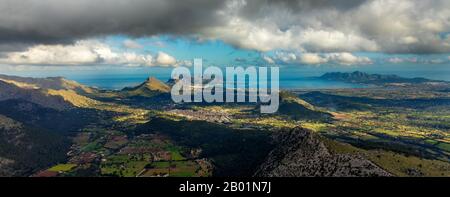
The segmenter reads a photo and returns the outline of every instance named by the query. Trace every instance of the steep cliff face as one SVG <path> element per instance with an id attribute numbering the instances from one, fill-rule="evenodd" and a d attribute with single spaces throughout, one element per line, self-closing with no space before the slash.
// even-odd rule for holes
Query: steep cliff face
<path id="1" fill-rule="evenodd" d="M 266 161 L 260 167 L 254 175 L 258 177 L 313 177 L 317 176 L 322 177 L 348 177 L 381 176 L 391 176 L 390 174 L 377 166 L 370 161 L 358 155 L 342 154 L 335 154 L 330 151 L 321 140 L 319 136 L 301 128 L 296 128 L 292 130 L 281 132 L 275 136 L 275 142 L 280 145 L 270 152 Z"/>

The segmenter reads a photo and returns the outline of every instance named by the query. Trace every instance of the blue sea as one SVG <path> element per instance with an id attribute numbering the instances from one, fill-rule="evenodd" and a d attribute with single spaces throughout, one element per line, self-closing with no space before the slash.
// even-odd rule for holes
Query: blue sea
<path id="1" fill-rule="evenodd" d="M 172 69 L 167 68 L 167 70 L 163 69 L 158 69 L 158 72 L 127 72 L 103 74 L 94 74 L 72 75 L 66 77 L 83 84 L 104 89 L 121 89 L 125 87 L 130 87 L 138 85 L 146 80 L 150 76 L 154 77 L 164 82 L 166 82 L 170 77 Z M 325 89 L 348 88 L 362 88 L 367 86 L 358 84 L 354 84 L 341 82 L 324 80 L 318 79 L 317 77 L 325 73 L 317 72 L 293 72 L 286 70 L 280 69 L 280 79 L 279 84 L 281 89 Z"/>
<path id="2" fill-rule="evenodd" d="M 316 78 L 327 72 L 352 72 L 357 70 L 374 74 L 395 74 L 404 77 L 421 77 L 438 80 L 445 80 L 450 81 L 450 66 L 445 65 L 440 67 L 424 66 L 419 67 L 399 68 L 383 68 L 374 66 L 370 67 L 360 67 L 356 68 L 352 67 L 333 67 L 329 68 L 311 67 L 280 67 L 280 88 L 285 89 L 325 89 L 348 88 L 362 88 L 367 87 L 363 85 L 332 81 L 323 80 Z M 143 82 L 150 76 L 155 77 L 165 83 L 170 77 L 173 68 L 155 67 L 139 68 L 123 69 L 84 71 L 53 71 L 26 73 L 3 73 L 13 75 L 37 77 L 61 76 L 89 86 L 94 86 L 103 89 L 120 89 L 137 85 Z"/>
<path id="3" fill-rule="evenodd" d="M 142 75 L 129 75 L 125 76 L 121 75 L 106 75 L 93 77 L 89 76 L 79 77 L 71 77 L 71 79 L 79 82 L 86 85 L 93 86 L 104 89 L 121 89 L 125 87 L 130 87 L 135 86 L 141 83 L 146 80 L 149 76 L 141 74 Z M 293 77 L 291 78 L 280 78 L 280 88 L 285 89 L 324 89 L 347 88 L 362 88 L 367 86 L 361 85 L 341 82 L 322 80 L 316 78 L 310 77 Z M 154 76 L 164 82 L 170 78 L 167 76 Z"/>

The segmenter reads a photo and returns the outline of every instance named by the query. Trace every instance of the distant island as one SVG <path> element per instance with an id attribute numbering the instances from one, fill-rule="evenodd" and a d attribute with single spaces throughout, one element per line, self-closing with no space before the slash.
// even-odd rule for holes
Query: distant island
<path id="1" fill-rule="evenodd" d="M 378 85 L 382 85 L 392 83 L 408 83 L 415 84 L 419 83 L 436 82 L 444 82 L 444 81 L 425 79 L 427 78 L 406 78 L 395 75 L 370 74 L 358 71 L 350 73 L 334 72 L 327 73 L 319 77 L 321 79 L 326 80 L 339 81 L 351 83 L 370 84 Z"/>

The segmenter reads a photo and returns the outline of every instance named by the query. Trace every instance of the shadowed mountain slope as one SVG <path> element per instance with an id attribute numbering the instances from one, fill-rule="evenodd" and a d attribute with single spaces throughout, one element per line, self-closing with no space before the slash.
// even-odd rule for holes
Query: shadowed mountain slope
<path id="1" fill-rule="evenodd" d="M 0 80 L 0 101 L 8 100 L 13 99 L 17 99 L 29 101 L 40 105 L 49 108 L 60 110 L 64 110 L 72 108 L 74 106 L 70 103 L 65 101 L 62 96 L 57 96 L 49 95 L 46 90 L 38 89 L 28 89 L 19 87 L 12 83 L 8 83 Z"/>
<path id="2" fill-rule="evenodd" d="M 275 134 L 275 143 L 277 147 L 269 153 L 268 157 L 255 174 L 255 176 L 262 177 L 313 177 L 317 176 L 322 177 L 350 177 L 373 176 L 391 176 L 389 173 L 380 168 L 370 161 L 358 155 L 342 154 L 332 153 L 326 146 L 319 136 L 301 128 L 296 128 L 288 131 L 281 131 Z"/>
<path id="3" fill-rule="evenodd" d="M 74 81 L 66 79 L 62 77 L 35 78 L 27 77 L 10 76 L 6 75 L 0 75 L 0 80 L 12 83 L 20 87 L 25 88 L 27 87 L 36 89 L 39 88 L 43 89 L 66 90 L 72 90 L 78 93 L 92 93 L 96 90 L 91 88 Z"/>
<path id="4" fill-rule="evenodd" d="M 0 176 L 25 176 L 31 174 L 36 171 L 36 170 L 61 161 L 65 159 L 66 155 L 65 154 L 70 146 L 69 141 L 62 135 L 42 128 L 36 127 L 21 123 L 0 114 Z"/>
<path id="5" fill-rule="evenodd" d="M 329 113 L 320 111 L 314 107 L 314 106 L 303 100 L 298 97 L 297 95 L 286 92 L 281 92 L 280 95 L 280 104 L 278 112 L 279 114 L 286 115 L 293 119 L 298 120 L 326 120 L 331 118 L 332 117 Z"/>

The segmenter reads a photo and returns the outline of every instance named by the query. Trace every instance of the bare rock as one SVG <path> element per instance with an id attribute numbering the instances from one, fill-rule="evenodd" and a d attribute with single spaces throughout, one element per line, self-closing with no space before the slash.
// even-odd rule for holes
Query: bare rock
<path id="1" fill-rule="evenodd" d="M 359 155 L 341 154 L 337 154 L 331 153 L 318 136 L 305 129 L 298 128 L 288 131 L 282 131 L 275 136 L 275 141 L 278 145 L 269 155 L 266 161 L 260 167 L 255 174 L 255 176 L 262 177 L 356 177 L 379 176 L 391 176 L 390 174 L 363 157 Z"/>

